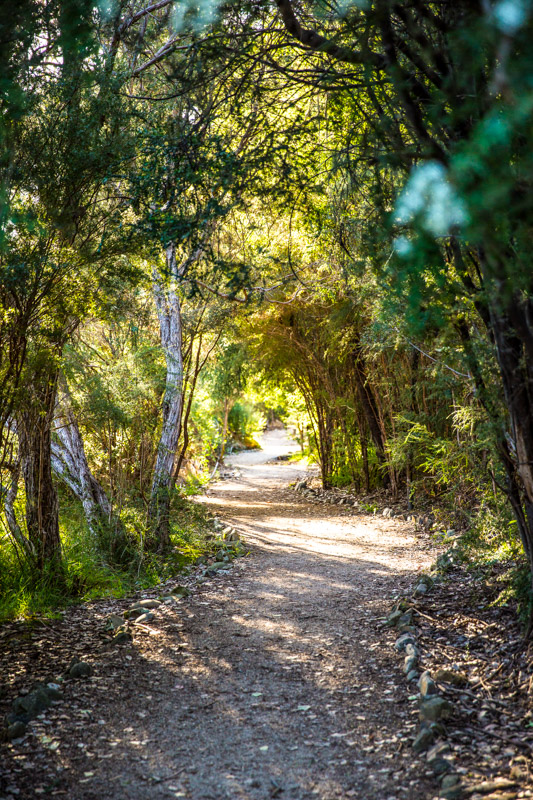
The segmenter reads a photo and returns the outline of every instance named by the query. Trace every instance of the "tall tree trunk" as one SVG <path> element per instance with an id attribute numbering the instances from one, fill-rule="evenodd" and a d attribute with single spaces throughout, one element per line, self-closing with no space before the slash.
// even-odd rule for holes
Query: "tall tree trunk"
<path id="1" fill-rule="evenodd" d="M 1 487 L 3 497 L 4 511 L 9 531 L 15 543 L 20 549 L 25 559 L 30 565 L 34 565 L 35 561 L 35 551 L 31 541 L 26 536 L 19 524 L 14 506 L 18 492 L 18 487 L 20 475 L 20 459 L 17 459 L 10 469 L 10 478 L 9 485 Z"/>
<path id="2" fill-rule="evenodd" d="M 223 424 L 221 440 L 220 461 L 222 462 L 224 458 L 225 453 L 227 436 L 228 430 L 228 424 L 230 407 L 230 403 L 229 398 L 225 398 L 224 401 L 223 420 Z"/>
<path id="3" fill-rule="evenodd" d="M 67 386 L 62 386 L 61 396 L 56 405 L 56 411 L 53 426 L 54 438 L 52 442 L 52 466 L 55 472 L 69 487 L 82 504 L 89 529 L 94 535 L 98 535 L 105 526 L 109 526 L 112 520 L 112 506 L 105 492 L 90 470 L 79 428 L 70 404 Z"/>
<path id="4" fill-rule="evenodd" d="M 518 520 L 524 547 L 533 574 L 533 407 L 532 380 L 531 376 L 533 364 L 529 359 L 527 344 L 522 341 L 510 319 L 510 314 L 516 311 L 513 301 L 506 313 L 491 309 L 491 323 L 510 422 L 516 461 L 516 471 L 522 485 L 522 499 L 523 511 Z"/>
<path id="5" fill-rule="evenodd" d="M 528 377 L 533 361 L 527 347 L 523 350 L 523 344 L 510 324 L 509 317 L 500 310 L 491 309 L 490 316 L 483 315 L 495 346 L 503 384 L 505 398 L 512 434 L 510 442 L 506 429 L 483 378 L 482 371 L 474 351 L 469 331 L 464 321 L 460 321 L 457 326 L 482 405 L 496 427 L 498 455 L 506 473 L 506 485 L 500 487 L 506 495 L 512 507 L 531 575 L 531 591 L 533 597 L 533 495 L 532 491 L 533 445 L 530 428 L 533 417 L 531 382 Z M 528 637 L 533 631 L 533 611 L 532 607 L 527 632 Z"/>
<path id="6" fill-rule="evenodd" d="M 360 401 L 374 447 L 379 465 L 384 469 L 387 462 L 386 453 L 386 442 L 379 416 L 377 402 L 372 389 L 369 383 L 365 363 L 360 352 L 354 354 L 354 372 L 355 382 Z M 383 484 L 387 486 L 391 478 L 390 472 L 383 471 Z"/>
<path id="7" fill-rule="evenodd" d="M 31 401 L 26 408 L 17 415 L 17 431 L 19 442 L 19 454 L 26 495 L 26 524 L 28 538 L 35 553 L 35 565 L 41 577 L 46 576 L 62 583 L 63 575 L 59 529 L 58 504 L 57 494 L 52 478 L 51 451 L 51 428 L 55 404 L 57 385 L 57 372 L 48 371 L 45 366 L 34 374 L 31 388 L 32 396 Z"/>
<path id="8" fill-rule="evenodd" d="M 162 408 L 162 429 L 155 462 L 149 507 L 149 522 L 152 532 L 151 539 L 147 543 L 150 549 L 164 550 L 170 543 L 170 497 L 174 482 L 174 468 L 181 428 L 183 405 L 183 379 L 182 330 L 181 309 L 178 288 L 179 271 L 177 266 L 175 244 L 170 244 L 166 250 L 166 274 L 164 278 L 157 269 L 153 269 L 153 293 L 159 320 L 161 341 L 166 363 L 166 382 Z"/>

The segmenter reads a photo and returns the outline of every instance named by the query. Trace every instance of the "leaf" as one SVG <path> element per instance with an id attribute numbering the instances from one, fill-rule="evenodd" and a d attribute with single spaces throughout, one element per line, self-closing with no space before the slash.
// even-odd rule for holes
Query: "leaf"
<path id="1" fill-rule="evenodd" d="M 297 711 L 301 711 L 304 712 L 310 710 L 311 706 L 309 705 L 301 705 L 297 707 Z"/>

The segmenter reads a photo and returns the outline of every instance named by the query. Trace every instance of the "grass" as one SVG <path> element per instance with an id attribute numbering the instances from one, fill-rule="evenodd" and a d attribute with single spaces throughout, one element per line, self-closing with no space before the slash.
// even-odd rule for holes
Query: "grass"
<path id="1" fill-rule="evenodd" d="M 176 494 L 171 521 L 171 547 L 163 556 L 144 552 L 145 524 L 141 510 L 133 506 L 126 508 L 122 516 L 126 533 L 118 548 L 111 545 L 111 534 L 107 532 L 97 539 L 87 529 L 80 504 L 73 501 L 63 502 L 60 524 L 66 588 L 60 592 L 55 581 L 44 578 L 37 583 L 27 564 L 21 561 L 10 539 L 6 535 L 0 542 L 0 621 L 38 616 L 54 616 L 67 605 L 106 597 L 120 598 L 155 585 L 173 576 L 187 571 L 196 560 L 213 552 L 212 526 L 210 516 L 202 506 L 189 501 Z"/>

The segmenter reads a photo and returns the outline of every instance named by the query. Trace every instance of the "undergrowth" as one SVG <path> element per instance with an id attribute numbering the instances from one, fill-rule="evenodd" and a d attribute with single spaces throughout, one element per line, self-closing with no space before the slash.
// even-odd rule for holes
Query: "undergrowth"
<path id="1" fill-rule="evenodd" d="M 0 621 L 23 617 L 52 616 L 69 604 L 107 597 L 119 598 L 154 585 L 188 569 L 197 559 L 210 553 L 213 547 L 210 516 L 203 506 L 177 496 L 171 516 L 171 546 L 165 554 L 146 553 L 144 546 L 146 529 L 141 510 L 135 507 L 124 508 L 121 515 L 124 526 L 118 548 L 113 539 L 113 532 L 106 531 L 96 538 L 89 530 L 85 522 L 81 505 L 74 501 L 63 503 L 60 524 L 65 575 L 64 588 L 60 589 L 54 579 L 45 576 L 37 582 L 27 563 L 23 561 L 7 535 L 0 541 Z"/>
<path id="2" fill-rule="evenodd" d="M 443 543 L 453 545 L 438 560 L 441 570 L 445 571 L 448 564 L 457 564 L 478 575 L 493 590 L 494 598 L 491 604 L 495 606 L 515 605 L 522 624 L 527 625 L 533 610 L 533 597 L 530 571 L 525 557 L 515 521 L 504 504 L 491 503 L 468 513 L 468 523 L 463 533 L 456 538 L 454 531 L 436 537 Z"/>

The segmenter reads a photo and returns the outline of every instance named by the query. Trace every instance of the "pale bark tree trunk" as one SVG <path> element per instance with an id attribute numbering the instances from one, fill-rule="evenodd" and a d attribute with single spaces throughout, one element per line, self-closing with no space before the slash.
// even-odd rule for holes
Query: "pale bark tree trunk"
<path id="1" fill-rule="evenodd" d="M 225 398 L 224 402 L 223 419 L 223 425 L 221 441 L 220 460 L 222 462 L 225 455 L 227 435 L 228 433 L 228 425 L 230 406 L 229 398 Z"/>
<path id="2" fill-rule="evenodd" d="M 77 422 L 69 402 L 68 390 L 64 386 L 57 404 L 53 428 L 55 436 L 52 442 L 52 466 L 55 473 L 66 483 L 77 498 L 81 501 L 88 526 L 91 532 L 96 535 L 101 531 L 103 526 L 109 526 L 112 520 L 112 506 L 104 490 L 92 474 L 88 464 L 84 446 Z"/>
<path id="3" fill-rule="evenodd" d="M 18 522 L 14 505 L 18 492 L 18 486 L 20 475 L 20 460 L 17 460 L 11 469 L 10 480 L 8 487 L 2 486 L 3 501 L 6 520 L 9 531 L 14 541 L 20 548 L 24 556 L 29 563 L 33 564 L 35 560 L 35 549 L 30 541 L 25 535 Z"/>
<path id="4" fill-rule="evenodd" d="M 154 468 L 149 509 L 149 521 L 152 531 L 152 539 L 148 544 L 153 549 L 163 550 L 170 544 L 170 495 L 175 482 L 174 469 L 181 429 L 183 406 L 183 368 L 181 307 L 178 289 L 178 282 L 180 271 L 176 262 L 176 249 L 173 243 L 166 248 L 166 277 L 162 276 L 156 267 L 153 271 L 153 293 L 160 326 L 161 343 L 166 363 L 166 382 L 162 408 L 162 428 Z"/>

